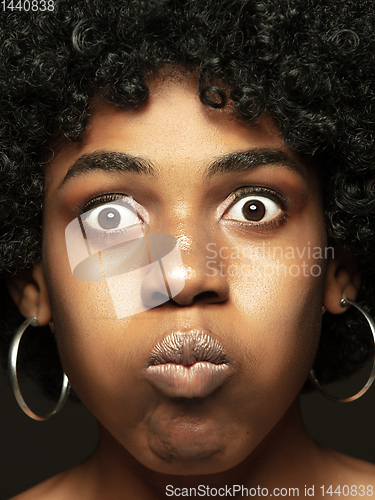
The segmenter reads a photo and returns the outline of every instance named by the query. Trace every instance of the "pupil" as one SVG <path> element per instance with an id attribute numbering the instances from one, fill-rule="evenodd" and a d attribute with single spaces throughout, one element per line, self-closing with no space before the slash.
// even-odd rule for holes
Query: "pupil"
<path id="1" fill-rule="evenodd" d="M 112 229 L 117 228 L 121 220 L 121 218 L 120 214 L 116 209 L 112 208 L 105 208 L 99 213 L 98 220 L 99 225 L 104 229 Z"/>
<path id="2" fill-rule="evenodd" d="M 246 218 L 250 221 L 258 221 L 262 220 L 265 215 L 266 211 L 266 209 L 263 203 L 258 200 L 251 200 L 247 202 L 246 202 L 242 209 L 243 214 L 245 218 Z"/>

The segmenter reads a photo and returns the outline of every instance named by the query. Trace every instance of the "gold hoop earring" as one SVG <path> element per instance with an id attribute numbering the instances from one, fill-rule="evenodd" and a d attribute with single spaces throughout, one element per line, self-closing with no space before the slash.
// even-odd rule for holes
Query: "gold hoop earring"
<path id="1" fill-rule="evenodd" d="M 45 416 L 40 416 L 34 413 L 27 405 L 21 393 L 18 381 L 16 363 L 17 365 L 17 360 L 19 345 L 23 334 L 27 328 L 27 327 L 31 325 L 35 327 L 38 326 L 38 320 L 34 317 L 30 317 L 24 321 L 15 334 L 12 340 L 10 347 L 8 359 L 8 370 L 11 387 L 16 400 L 22 410 L 32 419 L 40 421 L 44 421 L 49 419 L 59 413 L 67 401 L 70 391 L 70 386 L 68 378 L 64 372 L 63 383 L 61 393 L 58 401 L 54 409 Z"/>
<path id="2" fill-rule="evenodd" d="M 371 373 L 366 383 L 362 388 L 362 389 L 352 396 L 347 398 L 338 398 L 331 395 L 325 392 L 321 386 L 317 378 L 313 369 L 311 369 L 309 374 L 309 378 L 311 382 L 318 391 L 325 397 L 330 400 L 343 403 L 353 401 L 359 398 L 364 394 L 365 394 L 372 384 L 375 378 L 375 355 L 374 357 L 373 364 Z M 375 323 L 372 317 L 360 306 L 355 302 L 347 298 L 343 298 L 340 303 L 342 307 L 345 307 L 347 303 L 352 305 L 364 315 L 370 327 L 373 337 L 374 347 L 375 349 Z"/>

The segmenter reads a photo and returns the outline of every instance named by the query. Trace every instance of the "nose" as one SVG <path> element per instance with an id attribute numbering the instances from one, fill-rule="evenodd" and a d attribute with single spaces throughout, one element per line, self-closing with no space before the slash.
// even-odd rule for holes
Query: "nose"
<path id="1" fill-rule="evenodd" d="M 207 262 L 206 253 L 204 247 L 197 245 L 196 251 L 187 256 L 183 255 L 183 270 L 185 282 L 183 289 L 171 300 L 182 306 L 189 306 L 196 302 L 207 303 L 217 303 L 225 301 L 229 294 L 229 285 L 226 277 L 218 267 L 212 268 L 212 266 L 207 267 Z"/>
<path id="2" fill-rule="evenodd" d="M 171 300 L 182 306 L 189 306 L 196 302 L 211 303 L 217 303 L 225 301 L 229 294 L 229 287 L 225 276 L 218 270 L 217 274 L 213 276 L 206 276 L 198 266 L 189 267 L 191 266 L 185 268 L 186 274 L 184 289 Z"/>
<path id="3" fill-rule="evenodd" d="M 229 294 L 229 284 L 226 276 L 222 273 L 218 262 L 213 263 L 208 260 L 206 247 L 209 242 L 193 240 L 188 246 L 179 244 L 178 240 L 174 238 L 175 248 L 167 256 L 165 247 L 163 251 L 165 256 L 161 260 L 160 247 L 156 250 L 151 244 L 152 240 L 148 238 L 151 262 L 158 258 L 160 265 L 161 273 L 150 272 L 144 278 L 142 284 L 142 299 L 146 306 L 153 307 L 169 300 L 181 306 L 190 306 L 197 302 L 202 303 L 217 303 L 225 301 Z"/>

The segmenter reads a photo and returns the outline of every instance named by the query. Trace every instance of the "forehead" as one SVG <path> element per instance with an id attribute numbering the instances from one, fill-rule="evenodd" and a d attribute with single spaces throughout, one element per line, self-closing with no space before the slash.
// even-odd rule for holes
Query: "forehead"
<path id="1" fill-rule="evenodd" d="M 150 97 L 143 107 L 131 111 L 117 108 L 101 99 L 92 104 L 90 123 L 87 127 L 83 141 L 74 143 L 64 140 L 60 145 L 51 164 L 53 168 L 47 169 L 46 174 L 48 186 L 51 182 L 56 186 L 62 183 L 68 171 L 83 156 L 98 152 L 118 152 L 144 159 L 152 165 L 154 173 L 172 176 L 171 181 L 175 180 L 177 174 L 187 176 L 207 172 L 207 167 L 219 158 L 234 152 L 268 149 L 288 152 L 293 164 L 293 155 L 284 145 L 278 128 L 269 116 L 264 116 L 255 122 L 248 124 L 237 121 L 230 110 L 213 109 L 203 105 L 199 98 L 197 85 L 194 79 L 170 79 L 155 80 L 150 83 Z M 303 172 L 306 167 L 297 160 L 296 163 Z"/>

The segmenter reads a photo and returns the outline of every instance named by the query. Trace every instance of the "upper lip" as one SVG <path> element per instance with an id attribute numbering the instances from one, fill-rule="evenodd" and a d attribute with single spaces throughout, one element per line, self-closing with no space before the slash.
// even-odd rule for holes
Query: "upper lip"
<path id="1" fill-rule="evenodd" d="M 148 366 L 169 363 L 181 364 L 185 366 L 190 366 L 199 361 L 206 361 L 215 364 L 228 364 L 228 359 L 226 350 L 222 344 L 208 333 L 201 330 L 193 330 L 186 332 L 173 332 L 165 337 L 158 343 L 153 348 L 150 353 Z"/>

